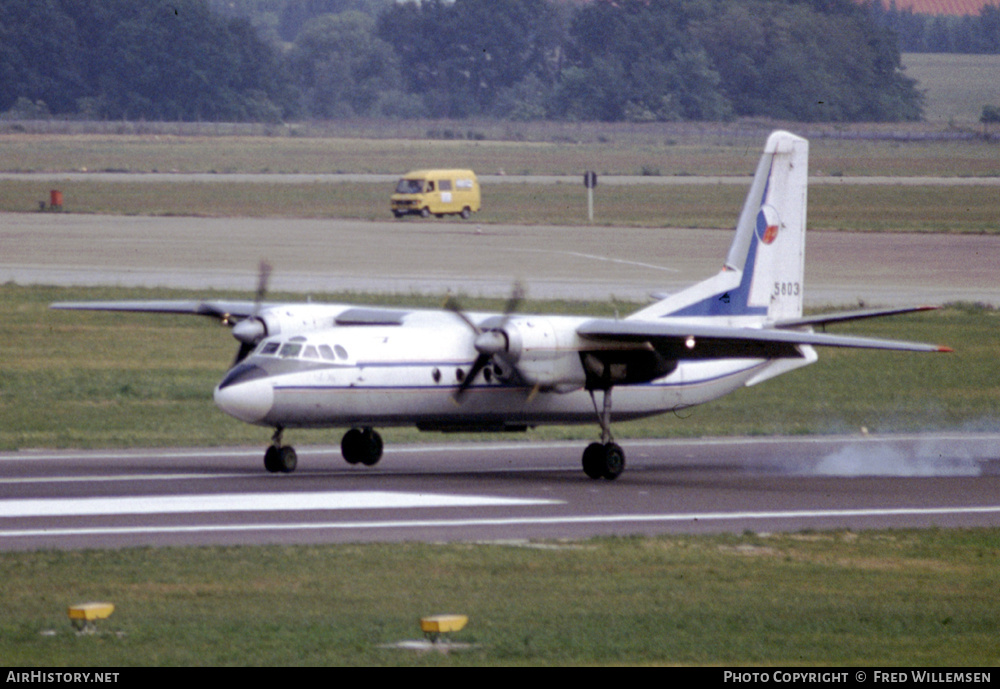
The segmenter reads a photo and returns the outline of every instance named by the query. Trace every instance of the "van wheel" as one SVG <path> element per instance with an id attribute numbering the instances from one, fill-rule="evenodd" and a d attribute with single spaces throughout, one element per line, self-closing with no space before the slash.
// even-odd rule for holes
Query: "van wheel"
<path id="1" fill-rule="evenodd" d="M 431 214 L 429 210 L 429 208 L 423 208 L 420 212 L 421 217 L 424 218 L 429 218 Z"/>
<path id="2" fill-rule="evenodd" d="M 464 207 L 461 212 L 460 214 L 462 218 L 468 220 L 471 216 L 471 209 L 468 207 Z"/>

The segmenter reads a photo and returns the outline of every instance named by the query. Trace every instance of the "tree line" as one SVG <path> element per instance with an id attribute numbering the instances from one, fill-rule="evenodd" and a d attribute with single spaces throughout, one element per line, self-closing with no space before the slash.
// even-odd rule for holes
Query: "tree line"
<path id="1" fill-rule="evenodd" d="M 894 0 L 890 0 L 887 5 L 878 2 L 871 7 L 875 20 L 898 35 L 901 52 L 934 53 L 993 54 L 1000 53 L 1000 4 L 985 5 L 978 15 L 961 16 L 915 14 L 911 9 L 899 9 Z"/>
<path id="2" fill-rule="evenodd" d="M 12 116 L 58 116 L 104 119 L 208 121 L 268 121 L 363 116 L 647 121 L 708 120 L 761 116 L 802 121 L 886 121 L 919 119 L 922 97 L 901 69 L 899 48 L 893 29 L 872 20 L 872 8 L 847 0 L 594 0 L 585 4 L 556 0 L 241 0 L 5 0 L 0 6 L 0 111 Z"/>

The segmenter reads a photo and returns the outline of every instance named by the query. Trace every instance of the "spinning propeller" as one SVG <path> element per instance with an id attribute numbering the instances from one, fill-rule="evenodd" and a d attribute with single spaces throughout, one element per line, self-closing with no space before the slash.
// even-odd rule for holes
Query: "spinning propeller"
<path id="1" fill-rule="evenodd" d="M 255 296 L 253 314 L 233 325 L 232 332 L 233 336 L 241 343 L 233 364 L 235 366 L 250 354 L 263 337 L 267 335 L 265 323 L 258 317 L 266 294 L 272 267 L 266 260 L 261 260 L 259 267 L 258 280 Z"/>
<path id="2" fill-rule="evenodd" d="M 454 396 L 455 402 L 460 402 L 478 374 L 497 356 L 507 352 L 510 342 L 505 327 L 513 313 L 517 310 L 524 298 L 524 289 L 521 283 L 517 281 L 504 308 L 502 319 L 499 323 L 484 330 L 474 323 L 462 309 L 455 298 L 450 295 L 443 307 L 451 311 L 470 327 L 476 335 L 473 343 L 478 355 L 467 375 L 463 379 Z"/>

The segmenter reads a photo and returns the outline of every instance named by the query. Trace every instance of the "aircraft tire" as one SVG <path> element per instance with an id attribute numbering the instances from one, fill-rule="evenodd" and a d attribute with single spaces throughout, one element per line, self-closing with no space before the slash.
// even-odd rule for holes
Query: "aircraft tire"
<path id="1" fill-rule="evenodd" d="M 279 456 L 278 469 L 281 473 L 291 473 L 297 468 L 297 454 L 292 446 L 284 446 L 279 449 L 278 458 Z"/>
<path id="2" fill-rule="evenodd" d="M 584 473 L 591 479 L 599 479 L 604 476 L 605 466 L 605 449 L 603 445 L 595 442 L 590 444 L 584 451 L 582 461 Z"/>
<path id="3" fill-rule="evenodd" d="M 382 456 L 384 445 L 380 434 L 372 429 L 366 429 L 361 433 L 365 444 L 363 449 L 365 450 L 360 459 L 361 463 L 367 466 L 373 466 L 378 463 Z"/>
<path id="4" fill-rule="evenodd" d="M 281 448 L 273 445 L 267 448 L 264 457 L 264 465 L 266 470 L 270 473 L 275 473 L 280 471 L 280 452 Z"/>
<path id="5" fill-rule="evenodd" d="M 373 466 L 378 463 L 382 456 L 384 446 L 380 434 L 371 428 L 360 429 L 354 428 L 344 434 L 341 444 L 342 455 L 349 464 L 363 464 L 367 466 Z"/>
<path id="6" fill-rule="evenodd" d="M 342 439 L 341 446 L 342 455 L 345 461 L 349 464 L 356 464 L 360 462 L 363 454 L 363 448 L 364 440 L 362 430 L 353 428 L 346 432 Z"/>
<path id="7" fill-rule="evenodd" d="M 603 470 L 603 477 L 608 480 L 614 480 L 619 477 L 624 470 L 625 466 L 625 454 L 622 448 L 615 443 L 608 443 L 603 448 L 603 457 L 604 461 Z"/>

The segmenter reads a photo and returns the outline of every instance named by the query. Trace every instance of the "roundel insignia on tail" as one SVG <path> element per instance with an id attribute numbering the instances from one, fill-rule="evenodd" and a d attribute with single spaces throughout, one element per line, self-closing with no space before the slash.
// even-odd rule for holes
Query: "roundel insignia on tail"
<path id="1" fill-rule="evenodd" d="M 780 219 L 776 210 L 773 206 L 767 205 L 763 205 L 758 213 L 756 225 L 756 233 L 758 238 L 763 244 L 768 245 L 772 244 L 777 237 L 780 226 Z"/>

